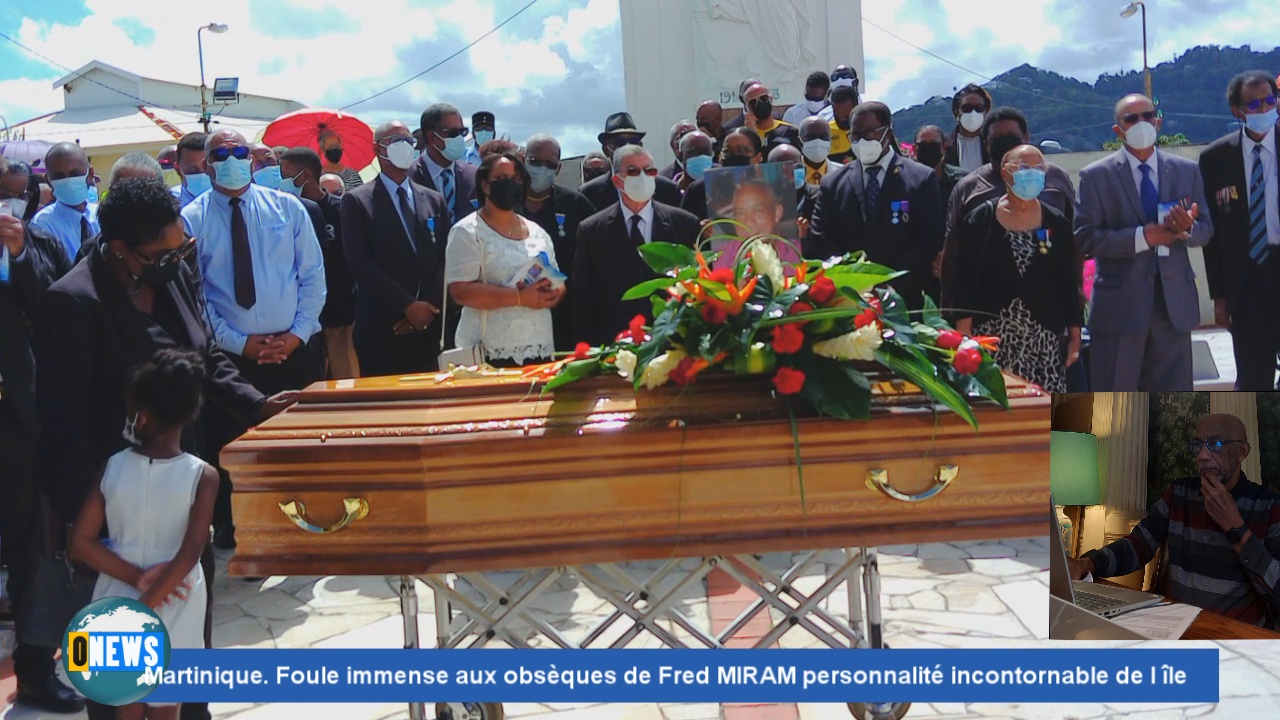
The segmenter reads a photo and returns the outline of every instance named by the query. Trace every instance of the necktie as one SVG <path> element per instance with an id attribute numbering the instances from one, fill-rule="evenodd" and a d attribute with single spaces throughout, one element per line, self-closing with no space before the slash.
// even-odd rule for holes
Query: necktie
<path id="1" fill-rule="evenodd" d="M 454 185 L 453 168 L 446 168 L 440 176 L 441 191 L 447 206 L 449 210 L 451 219 L 456 221 L 457 217 L 455 206 L 456 195 Z"/>
<path id="2" fill-rule="evenodd" d="M 1251 259 L 1261 266 L 1268 258 L 1269 253 L 1265 207 L 1265 194 L 1266 176 L 1263 165 L 1260 145 L 1255 144 L 1253 151 L 1253 162 L 1251 171 L 1249 201 L 1250 227 L 1250 236 L 1249 251 Z"/>
<path id="3" fill-rule="evenodd" d="M 88 219 L 83 215 L 81 215 L 80 222 L 80 239 L 82 245 L 91 238 L 92 234 Z"/>
<path id="4" fill-rule="evenodd" d="M 868 176 L 865 189 L 865 198 L 866 204 L 865 215 L 868 222 L 872 221 L 876 214 L 881 187 L 878 175 L 882 168 L 878 166 L 873 166 L 866 169 Z"/>
<path id="5" fill-rule="evenodd" d="M 640 224 L 643 219 L 638 215 L 633 215 L 630 220 L 631 225 L 630 234 L 630 238 L 634 246 L 638 248 L 646 244 L 640 228 Z"/>
<path id="6" fill-rule="evenodd" d="M 1146 223 L 1157 223 L 1158 215 L 1159 193 L 1150 177 L 1151 167 L 1143 162 L 1139 167 L 1142 177 L 1140 184 L 1140 197 Z"/>
<path id="7" fill-rule="evenodd" d="M 806 184 L 819 185 L 823 179 L 823 175 L 821 172 L 821 167 L 815 168 L 810 166 L 808 176 L 806 179 Z"/>
<path id="8" fill-rule="evenodd" d="M 252 308 L 256 302 L 256 292 L 253 274 L 252 257 L 247 228 L 241 207 L 242 198 L 236 197 L 229 200 L 231 208 L 231 230 L 235 295 L 237 303 L 244 309 Z"/>
<path id="9" fill-rule="evenodd" d="M 416 240 L 413 230 L 416 224 L 415 220 L 416 216 L 408 201 L 408 196 L 405 188 L 401 186 L 397 188 L 397 195 L 403 222 L 412 248 L 413 248 L 416 254 L 417 248 Z"/>

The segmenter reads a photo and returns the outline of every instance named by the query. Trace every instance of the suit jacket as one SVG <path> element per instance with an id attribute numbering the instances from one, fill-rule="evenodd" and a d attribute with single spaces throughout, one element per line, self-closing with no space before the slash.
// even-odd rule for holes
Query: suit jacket
<path id="1" fill-rule="evenodd" d="M 37 437 L 39 429 L 35 390 L 35 359 L 32 346 L 31 325 L 36 315 L 41 297 L 52 284 L 71 269 L 64 245 L 45 230 L 24 223 L 24 248 L 22 261 L 10 261 L 10 279 L 8 283 L 0 283 L 0 375 L 4 388 L 5 401 L 12 403 L 19 421 L 31 440 Z"/>
<path id="2" fill-rule="evenodd" d="M 620 203 L 619 193 L 612 182 L 612 174 L 608 173 L 581 185 L 578 189 L 592 204 L 598 211 Z M 672 181 L 660 175 L 656 179 L 656 186 L 653 200 L 663 204 L 678 207 L 681 203 L 681 192 L 679 186 Z"/>
<path id="3" fill-rule="evenodd" d="M 101 252 L 94 252 L 79 263 L 45 292 L 36 316 L 37 403 L 42 431 L 37 446 L 37 472 L 45 492 L 62 522 L 73 522 L 104 460 L 125 447 L 121 432 L 125 422 L 127 381 L 132 368 L 148 360 L 157 348 L 147 330 L 145 318 L 136 308 Z M 203 296 L 198 276 L 184 265 L 178 277 L 156 292 L 166 293 L 181 318 L 185 332 L 173 342 L 202 354 L 207 370 L 204 386 L 205 400 L 224 409 L 246 426 L 255 418 L 264 396 L 238 374 L 236 367 L 217 346 L 203 310 Z"/>
<path id="4" fill-rule="evenodd" d="M 959 166 L 960 162 L 959 158 L 958 125 L 957 128 L 952 130 L 945 138 L 946 152 L 945 150 L 944 162 L 949 165 Z M 981 155 L 983 164 L 989 164 L 990 160 L 987 146 L 985 142 L 981 144 Z"/>
<path id="5" fill-rule="evenodd" d="M 883 180 L 877 207 L 868 214 L 865 208 L 865 194 L 862 163 L 857 161 L 828 172 L 821 183 L 809 235 L 804 244 L 805 257 L 827 257 L 859 250 L 865 251 L 869 260 L 910 273 L 892 282 L 910 308 L 922 307 L 922 291 L 937 297 L 936 282 L 932 275 L 932 261 L 941 248 L 943 233 L 942 210 L 936 173 L 932 169 L 901 156 L 895 156 Z M 907 203 L 906 212 L 899 206 L 895 212 L 894 203 Z"/>
<path id="6" fill-rule="evenodd" d="M 341 202 L 342 241 L 347 261 L 358 288 L 355 317 L 356 332 L 365 337 L 393 338 L 395 325 L 403 318 L 406 307 L 416 300 L 424 300 L 440 308 L 443 301 L 443 281 L 445 250 L 451 225 L 443 197 L 439 193 L 412 182 L 416 218 L 413 223 L 414 241 L 410 240 L 397 209 L 398 200 L 388 191 L 380 177 L 345 193 Z M 433 347 L 440 341 L 437 328 L 427 330 L 428 343 Z"/>
<path id="7" fill-rule="evenodd" d="M 1280 278 L 1276 277 L 1274 260 L 1267 264 L 1271 267 L 1259 267 L 1249 256 L 1250 218 L 1248 204 L 1248 185 L 1244 167 L 1241 132 L 1237 131 L 1217 140 L 1202 152 L 1198 160 L 1213 229 L 1213 240 L 1205 248 L 1206 271 L 1211 297 L 1215 299 L 1226 298 L 1230 315 L 1252 312 L 1274 313 L 1276 300 L 1280 294 Z M 1272 139 L 1280 136 L 1278 131 Z"/>
<path id="8" fill-rule="evenodd" d="M 619 201 L 592 216 L 580 225 L 571 281 L 568 291 L 576 339 L 596 345 L 612 342 L 617 334 L 626 328 L 633 317 L 638 314 L 651 318 L 651 305 L 648 298 L 623 302 L 620 297 L 634 285 L 657 277 L 632 245 Z M 698 219 L 686 211 L 654 202 L 651 241 L 677 243 L 692 247 L 700 228 Z"/>
<path id="9" fill-rule="evenodd" d="M 1156 296 L 1155 278 L 1158 271 L 1163 288 L 1163 300 L 1175 329 L 1188 332 L 1199 325 L 1200 317 L 1195 279 L 1188 255 L 1188 247 L 1203 247 L 1213 236 L 1213 225 L 1207 213 L 1201 213 L 1187 241 L 1172 244 L 1168 257 L 1158 257 L 1155 250 L 1135 253 L 1135 229 L 1146 222 L 1134 177 L 1123 149 L 1082 168 L 1074 224 L 1077 242 L 1084 253 L 1097 259 L 1097 273 L 1093 287 L 1093 307 L 1089 319 L 1090 333 L 1133 334 L 1145 332 L 1150 323 Z M 1155 153 L 1161 204 L 1185 198 L 1206 208 L 1202 180 L 1194 162 L 1159 150 Z"/>
<path id="10" fill-rule="evenodd" d="M 579 191 L 560 185 L 554 185 L 550 199 L 551 214 L 544 212 L 532 217 L 552 240 L 556 258 L 561 266 L 560 270 L 568 275 L 570 284 L 573 278 L 573 267 L 580 224 L 596 212 L 594 206 Z M 572 321 L 572 302 L 562 302 L 551 310 L 556 351 L 572 351 L 577 342 Z"/>
<path id="11" fill-rule="evenodd" d="M 322 327 L 335 328 L 351 326 L 354 322 L 355 306 L 355 286 L 353 277 L 347 263 L 342 243 L 341 208 L 341 197 L 326 193 L 318 205 L 321 223 L 316 229 L 323 253 L 327 291 L 325 305 L 320 316 Z"/>
<path id="12" fill-rule="evenodd" d="M 456 206 L 453 210 L 457 220 L 465 217 L 476 209 L 476 175 L 478 167 L 459 160 L 454 163 L 455 191 Z M 415 161 L 411 168 L 409 178 L 413 182 L 435 192 L 441 192 L 433 180 L 428 162 L 428 157 L 425 153 Z"/>

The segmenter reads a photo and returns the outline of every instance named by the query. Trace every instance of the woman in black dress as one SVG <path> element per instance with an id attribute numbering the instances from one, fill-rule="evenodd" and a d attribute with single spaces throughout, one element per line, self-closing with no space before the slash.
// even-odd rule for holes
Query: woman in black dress
<path id="1" fill-rule="evenodd" d="M 1001 171 L 1007 190 L 1004 196 L 978 206 L 965 220 L 957 232 L 957 271 L 952 279 L 957 329 L 965 334 L 995 336 L 1001 338 L 995 360 L 1004 369 L 1051 392 L 1066 392 L 1066 368 L 1078 360 L 1082 319 L 1081 276 L 1070 222 L 1060 213 L 1036 199 L 1044 187 L 1045 162 L 1038 148 L 1025 144 L 1005 154 Z"/>

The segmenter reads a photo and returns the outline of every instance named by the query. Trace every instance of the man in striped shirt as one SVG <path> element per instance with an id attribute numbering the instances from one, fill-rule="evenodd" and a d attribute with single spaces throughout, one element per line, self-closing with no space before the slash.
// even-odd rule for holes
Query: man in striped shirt
<path id="1" fill-rule="evenodd" d="M 1072 578 L 1079 579 L 1090 573 L 1097 577 L 1117 577 L 1133 572 L 1147 564 L 1162 546 L 1167 546 L 1168 566 L 1166 596 L 1255 625 L 1266 625 L 1280 613 L 1280 496 L 1247 479 L 1240 466 L 1251 450 L 1243 422 L 1231 415 L 1217 414 L 1202 418 L 1187 448 L 1196 457 L 1198 476 L 1174 481 L 1130 535 L 1070 561 Z"/>

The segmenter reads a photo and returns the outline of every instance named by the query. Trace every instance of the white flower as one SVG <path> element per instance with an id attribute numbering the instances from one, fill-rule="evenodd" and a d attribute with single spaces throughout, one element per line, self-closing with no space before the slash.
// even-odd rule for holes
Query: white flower
<path id="1" fill-rule="evenodd" d="M 638 359 L 636 354 L 628 350 L 623 349 L 618 352 L 615 361 L 615 366 L 619 375 L 625 379 L 631 379 L 637 364 Z"/>
<path id="2" fill-rule="evenodd" d="M 883 341 L 878 323 L 873 322 L 848 334 L 815 343 L 813 349 L 815 354 L 840 360 L 854 360 L 871 361 L 875 359 L 874 353 L 881 345 Z"/>
<path id="3" fill-rule="evenodd" d="M 764 275 L 770 278 L 775 292 L 779 291 L 783 287 L 785 280 L 783 265 L 772 245 L 765 241 L 753 243 L 750 253 L 752 265 L 758 274 Z"/>
<path id="4" fill-rule="evenodd" d="M 654 358 L 646 367 L 641 377 L 641 381 L 647 389 L 654 389 L 666 383 L 671 372 L 687 354 L 681 350 L 673 349 Z"/>

